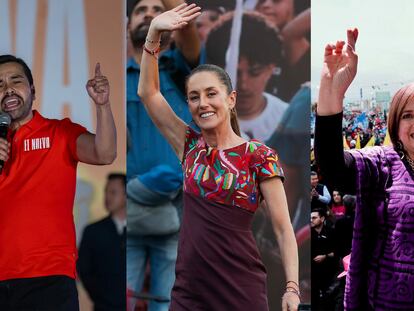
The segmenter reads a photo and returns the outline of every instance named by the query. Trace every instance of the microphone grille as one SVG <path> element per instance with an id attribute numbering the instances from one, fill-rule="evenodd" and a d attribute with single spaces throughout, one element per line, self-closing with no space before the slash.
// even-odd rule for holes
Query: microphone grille
<path id="1" fill-rule="evenodd" d="M 5 126 L 9 126 L 11 123 L 11 118 L 9 114 L 5 113 L 0 113 L 0 125 Z"/>

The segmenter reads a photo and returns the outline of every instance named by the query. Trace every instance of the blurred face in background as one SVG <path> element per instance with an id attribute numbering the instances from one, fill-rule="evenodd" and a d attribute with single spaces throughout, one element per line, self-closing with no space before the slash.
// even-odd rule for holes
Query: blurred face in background
<path id="1" fill-rule="evenodd" d="M 219 19 L 220 15 L 218 12 L 211 10 L 205 10 L 207 11 L 202 11 L 200 16 L 196 18 L 196 25 L 199 36 L 200 39 L 202 43 L 206 42 L 206 40 L 210 31 L 217 23 Z"/>
<path id="2" fill-rule="evenodd" d="M 342 198 L 339 192 L 337 191 L 333 191 L 333 199 L 334 203 L 339 204 L 343 203 L 342 202 Z"/>
<path id="3" fill-rule="evenodd" d="M 259 0 L 256 6 L 256 10 L 265 15 L 267 20 L 274 25 L 281 29 L 293 18 L 294 14 L 294 4 L 293 0 Z"/>
<path id="4" fill-rule="evenodd" d="M 252 106 L 263 105 L 264 101 L 263 96 L 267 83 L 271 76 L 274 68 L 273 64 L 264 65 L 258 64 L 250 64 L 246 57 L 241 56 L 239 62 L 237 70 L 237 102 L 236 109 L 240 116 L 246 116 L 250 110 L 257 113 L 257 109 Z"/>
<path id="5" fill-rule="evenodd" d="M 108 181 L 105 188 L 105 206 L 109 213 L 113 214 L 120 211 L 126 207 L 126 191 L 124 183 L 120 178 L 115 178 Z"/>
<path id="6" fill-rule="evenodd" d="M 161 0 L 140 0 L 135 6 L 131 14 L 130 19 L 128 22 L 128 31 L 131 42 L 135 48 L 139 48 L 145 43 L 145 39 L 147 35 L 151 21 L 154 18 L 165 11 L 165 8 Z"/>
<path id="7" fill-rule="evenodd" d="M 320 228 L 323 224 L 324 221 L 324 217 L 321 217 L 319 214 L 319 212 L 312 212 L 311 215 L 311 227 L 317 229 L 315 228 Z"/>
<path id="8" fill-rule="evenodd" d="M 311 185 L 314 189 L 316 187 L 319 181 L 318 176 L 314 175 L 316 176 L 311 175 Z"/>

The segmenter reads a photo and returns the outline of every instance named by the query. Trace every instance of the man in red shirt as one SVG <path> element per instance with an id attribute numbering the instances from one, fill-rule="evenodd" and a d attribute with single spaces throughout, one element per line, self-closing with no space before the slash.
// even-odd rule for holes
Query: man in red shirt
<path id="1" fill-rule="evenodd" d="M 95 77 L 87 82 L 86 88 L 96 107 L 96 134 L 89 133 L 85 128 L 66 119 L 54 120 L 45 118 L 32 108 L 32 103 L 35 98 L 35 89 L 31 72 L 24 61 L 11 55 L 0 55 L 0 112 L 9 114 L 11 122 L 6 139 L 0 138 L 0 160 L 3 164 L 0 181 L 0 310 L 79 310 L 75 279 L 77 255 L 73 217 L 73 208 L 76 180 L 76 170 L 78 161 L 99 165 L 112 163 L 116 156 L 116 131 L 109 101 L 109 82 L 101 73 L 99 63 L 95 69 Z"/>

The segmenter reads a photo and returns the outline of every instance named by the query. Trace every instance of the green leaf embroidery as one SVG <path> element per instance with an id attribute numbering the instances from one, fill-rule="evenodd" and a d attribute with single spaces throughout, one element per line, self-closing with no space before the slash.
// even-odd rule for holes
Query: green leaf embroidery
<path id="1" fill-rule="evenodd" d="M 240 155 L 234 152 L 229 152 L 228 155 L 231 156 L 235 156 L 240 157 Z"/>

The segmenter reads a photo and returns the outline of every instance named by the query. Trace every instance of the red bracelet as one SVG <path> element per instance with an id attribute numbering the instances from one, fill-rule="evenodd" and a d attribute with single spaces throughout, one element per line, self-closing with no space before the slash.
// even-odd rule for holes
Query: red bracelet
<path id="1" fill-rule="evenodd" d="M 145 45 L 145 43 L 143 47 L 143 48 L 145 52 L 146 52 L 152 55 L 157 59 L 158 59 L 157 54 L 159 53 L 160 49 L 159 45 L 155 50 L 152 50 L 152 51 L 148 49 Z"/>

